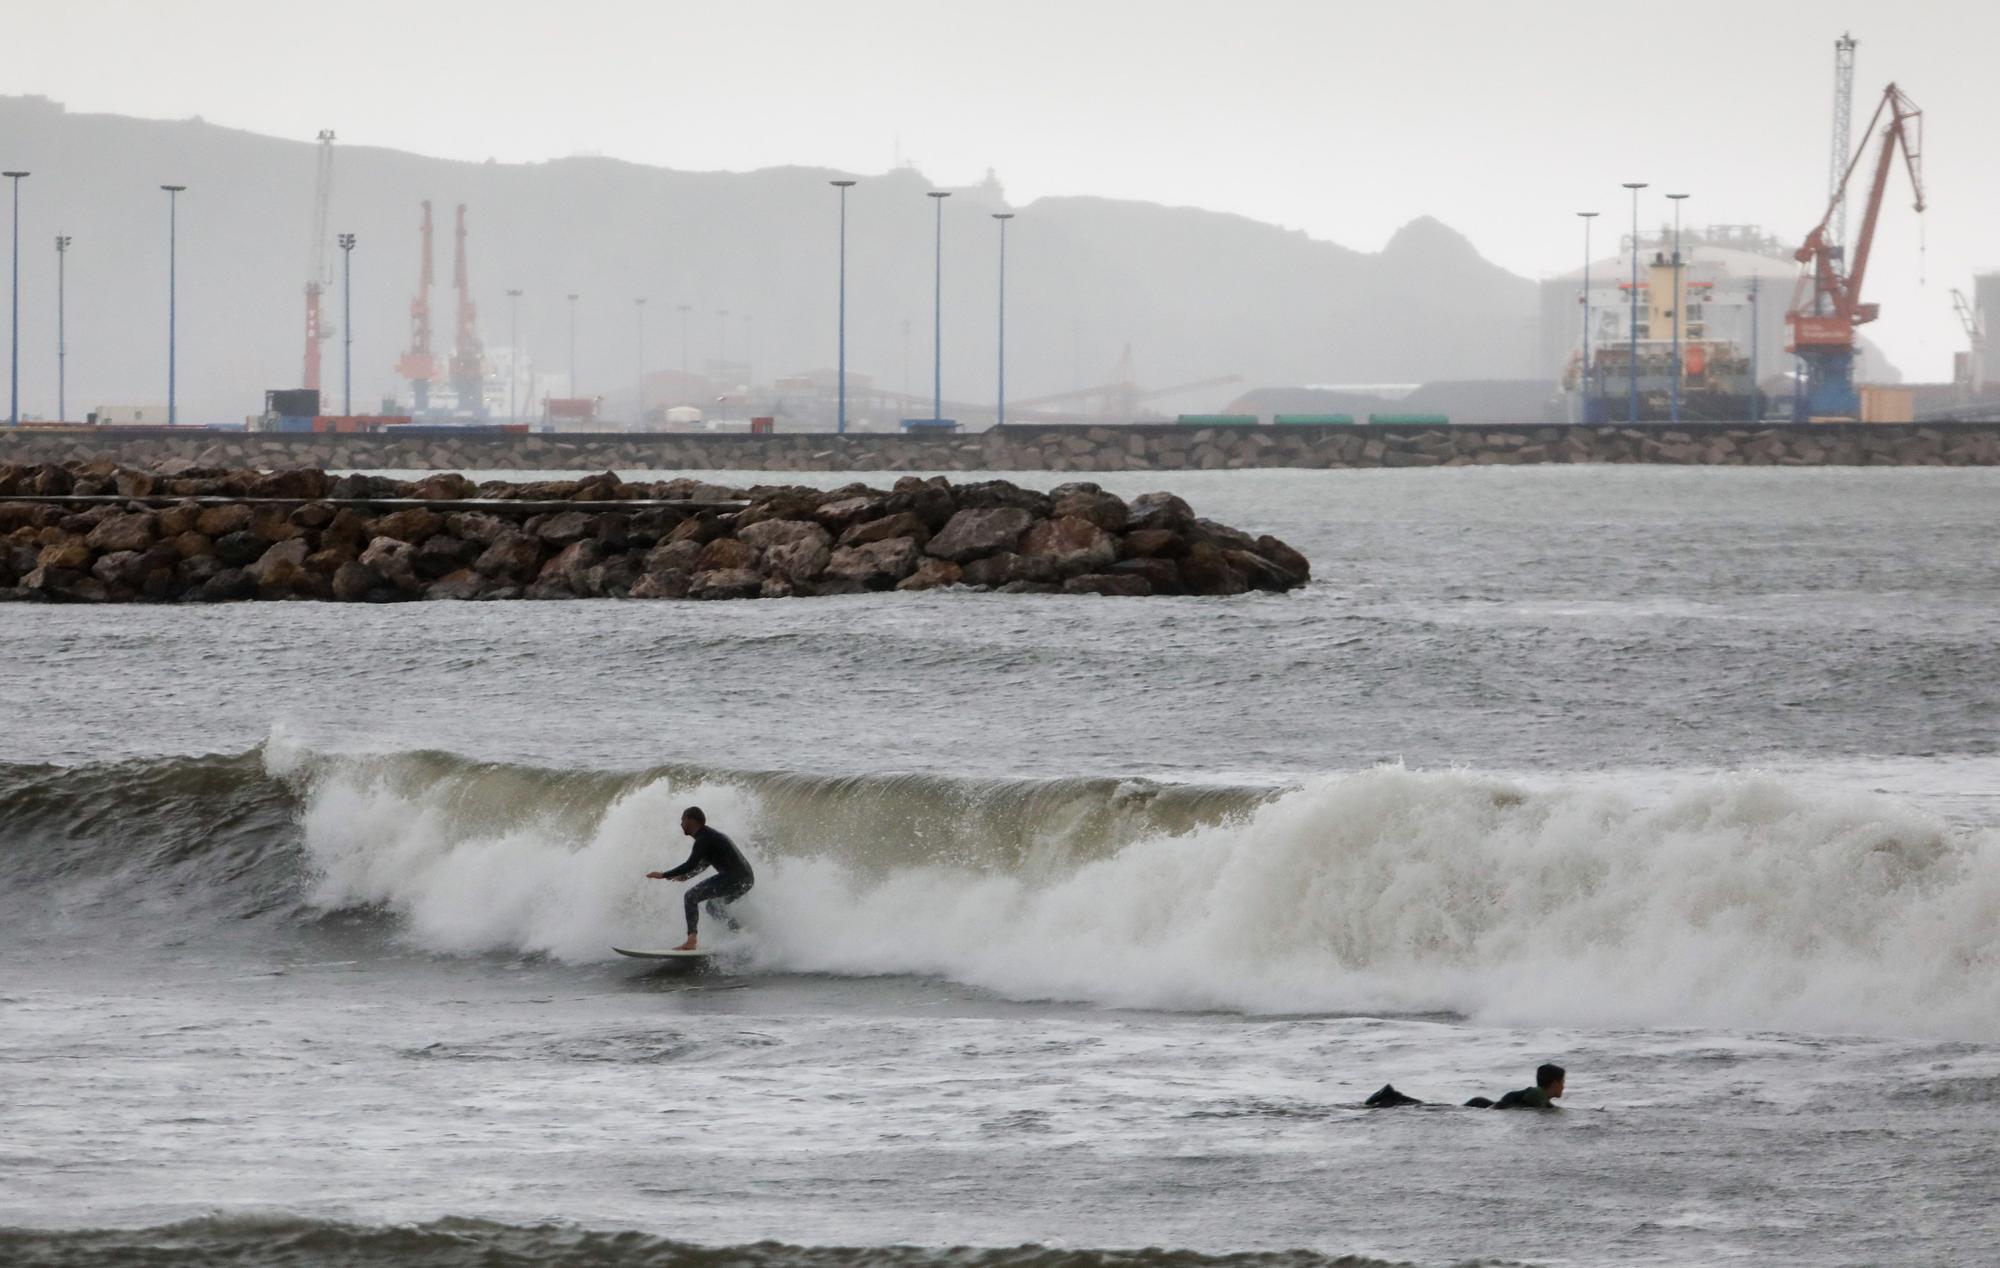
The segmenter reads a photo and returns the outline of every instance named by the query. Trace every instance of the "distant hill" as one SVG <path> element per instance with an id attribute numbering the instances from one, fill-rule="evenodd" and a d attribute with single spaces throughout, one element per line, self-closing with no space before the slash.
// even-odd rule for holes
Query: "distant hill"
<path id="1" fill-rule="evenodd" d="M 757 377 L 831 366 L 835 358 L 835 198 L 826 169 L 786 168 L 737 173 L 680 172 L 591 157 L 522 164 L 454 162 L 383 149 L 338 147 L 330 232 L 353 232 L 355 408 L 402 390 L 392 366 L 405 344 L 417 269 L 419 200 L 432 199 L 439 228 L 433 342 L 441 357 L 452 346 L 451 220 L 454 203 L 469 204 L 469 270 L 486 346 L 509 344 L 507 288 L 520 288 L 520 341 L 540 370 L 565 372 L 569 362 L 568 293 L 576 292 L 578 383 L 622 418 L 641 370 L 679 369 L 686 302 L 688 364 L 697 370 L 716 355 L 724 323 L 730 361 L 748 354 Z M 1245 383 L 1159 404 L 1167 409 L 1213 407 L 1255 385 L 1516 377 L 1532 365 L 1536 286 L 1485 261 L 1462 235 L 1427 217 L 1410 223 L 1373 255 L 1235 215 L 1092 197 L 1061 197 L 1021 205 L 1009 231 L 1009 397 L 1020 400 L 1108 381 L 1128 343 L 1139 383 L 1153 387 L 1236 373 Z M 22 187 L 23 413 L 54 411 L 55 234 L 68 234 L 69 410 L 164 401 L 167 205 L 160 183 L 186 184 L 180 203 L 180 386 L 184 420 L 238 419 L 260 407 L 264 388 L 298 384 L 315 146 L 205 124 L 71 113 L 41 98 L 0 98 L 0 162 L 33 171 Z M 887 388 L 930 392 L 933 208 L 923 176 L 904 170 L 862 178 L 849 199 L 849 368 Z M 958 190 L 945 205 L 944 386 L 947 399 L 990 401 L 995 381 L 996 184 Z M 339 337 L 326 343 L 326 387 L 338 393 Z M 633 300 L 648 297 L 643 368 Z M 326 318 L 339 326 L 338 252 Z"/>

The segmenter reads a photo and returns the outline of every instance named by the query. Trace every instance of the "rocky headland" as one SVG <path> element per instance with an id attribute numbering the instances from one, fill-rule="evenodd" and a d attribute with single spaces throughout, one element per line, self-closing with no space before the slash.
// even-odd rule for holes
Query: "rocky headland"
<path id="1" fill-rule="evenodd" d="M 1127 596 L 1236 594 L 1293 589 L 1309 580 L 1308 560 L 1285 543 L 1199 518 L 1182 498 L 1161 491 L 1125 500 L 1085 481 L 1038 492 L 1001 480 L 961 483 L 904 476 L 886 490 L 855 483 L 830 491 L 794 486 L 723 487 L 685 478 L 655 483 L 624 482 L 609 471 L 576 480 L 478 484 L 455 472 L 408 481 L 306 468 L 274 471 L 204 468 L 182 461 L 146 471 L 105 462 L 0 466 L 0 599 L 67 602 L 208 602 L 293 599 L 380 602 L 432 599 L 721 599 L 799 597 L 962 586 L 1004 592 Z"/>

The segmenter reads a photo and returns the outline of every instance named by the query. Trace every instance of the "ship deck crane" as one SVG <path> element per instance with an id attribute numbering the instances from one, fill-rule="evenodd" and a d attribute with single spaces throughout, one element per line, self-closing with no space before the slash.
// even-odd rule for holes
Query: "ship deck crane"
<path id="1" fill-rule="evenodd" d="M 329 336 L 322 326 L 321 299 L 331 280 L 328 264 L 327 240 L 335 133 L 329 129 L 317 133 L 318 149 L 311 234 L 308 253 L 308 278 L 305 288 L 305 339 L 302 384 L 305 388 L 316 390 L 321 386 L 322 353 L 321 342 Z"/>
<path id="2" fill-rule="evenodd" d="M 422 201 L 420 280 L 418 290 L 410 305 L 411 337 L 409 348 L 397 362 L 397 372 L 410 383 L 413 413 L 420 415 L 429 410 L 429 389 L 436 372 L 436 361 L 431 349 L 430 310 L 430 294 L 433 284 L 433 226 L 430 201 Z"/>
<path id="3" fill-rule="evenodd" d="M 1921 110 L 1893 83 L 1886 88 L 1859 146 L 1834 192 L 1825 214 L 1793 255 L 1804 267 L 1787 319 L 1793 331 L 1791 350 L 1805 363 L 1805 407 L 1811 417 L 1857 417 L 1860 402 L 1853 380 L 1855 327 L 1877 319 L 1880 306 L 1861 299 L 1884 195 L 1897 150 L 1901 149 L 1914 191 L 1914 207 L 1920 214 L 1925 208 L 1921 169 Z M 1831 240 L 1831 226 L 1845 205 L 1847 187 L 1879 128 L 1879 152 L 1860 228 L 1852 247 L 1845 251 Z"/>
<path id="4" fill-rule="evenodd" d="M 467 234 L 464 203 L 456 207 L 454 275 L 456 298 L 456 320 L 454 349 L 449 361 L 449 375 L 456 398 L 456 411 L 479 417 L 485 417 L 483 348 L 476 327 L 476 309 L 470 297 L 466 249 Z"/>

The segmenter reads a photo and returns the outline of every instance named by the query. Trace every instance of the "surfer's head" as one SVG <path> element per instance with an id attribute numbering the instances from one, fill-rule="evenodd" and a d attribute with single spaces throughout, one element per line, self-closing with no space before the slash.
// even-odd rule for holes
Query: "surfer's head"
<path id="1" fill-rule="evenodd" d="M 706 820 L 705 814 L 698 806 L 690 806 L 683 810 L 681 817 L 681 828 L 686 835 L 693 836 L 705 826 Z"/>
<path id="2" fill-rule="evenodd" d="M 1536 1085 L 1553 1100 L 1562 1097 L 1566 1072 L 1563 1067 L 1550 1063 L 1544 1063 L 1536 1070 Z"/>

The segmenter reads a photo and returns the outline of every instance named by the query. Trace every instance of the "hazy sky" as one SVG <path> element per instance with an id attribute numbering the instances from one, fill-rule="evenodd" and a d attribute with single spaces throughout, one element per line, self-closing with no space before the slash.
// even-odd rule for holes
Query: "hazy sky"
<path id="1" fill-rule="evenodd" d="M 1961 340 L 1948 295 L 1976 269 L 2000 267 L 2000 116 L 1991 70 L 2000 49 L 2000 4 L 1987 0 L 1732 0 L 1650 5 L 1562 0 L 1205 0 L 841 0 L 478 0 L 5 0 L 8 91 L 47 94 L 73 109 L 214 122 L 303 139 L 332 126 L 343 141 L 470 159 L 532 160 L 587 152 L 691 170 L 810 164 L 876 173 L 903 155 L 940 183 L 968 183 L 995 167 L 1016 204 L 1046 195 L 1098 194 L 1233 211 L 1370 251 L 1407 219 L 1430 213 L 1465 232 L 1490 259 L 1534 277 L 1574 267 L 1582 252 L 1574 210 L 1599 209 L 1613 231 L 1631 216 L 1621 180 L 1648 180 L 1641 218 L 1665 220 L 1663 191 L 1689 192 L 1688 222 L 1759 223 L 1788 240 L 1801 238 L 1823 211 L 1829 150 L 1833 38 L 1850 28 L 1859 40 L 1856 133 L 1891 78 L 1925 109 L 1928 212 L 1919 226 L 1901 173 L 1893 179 L 1869 289 L 1885 311 L 1870 333 L 1908 373 L 1942 379 Z"/>

